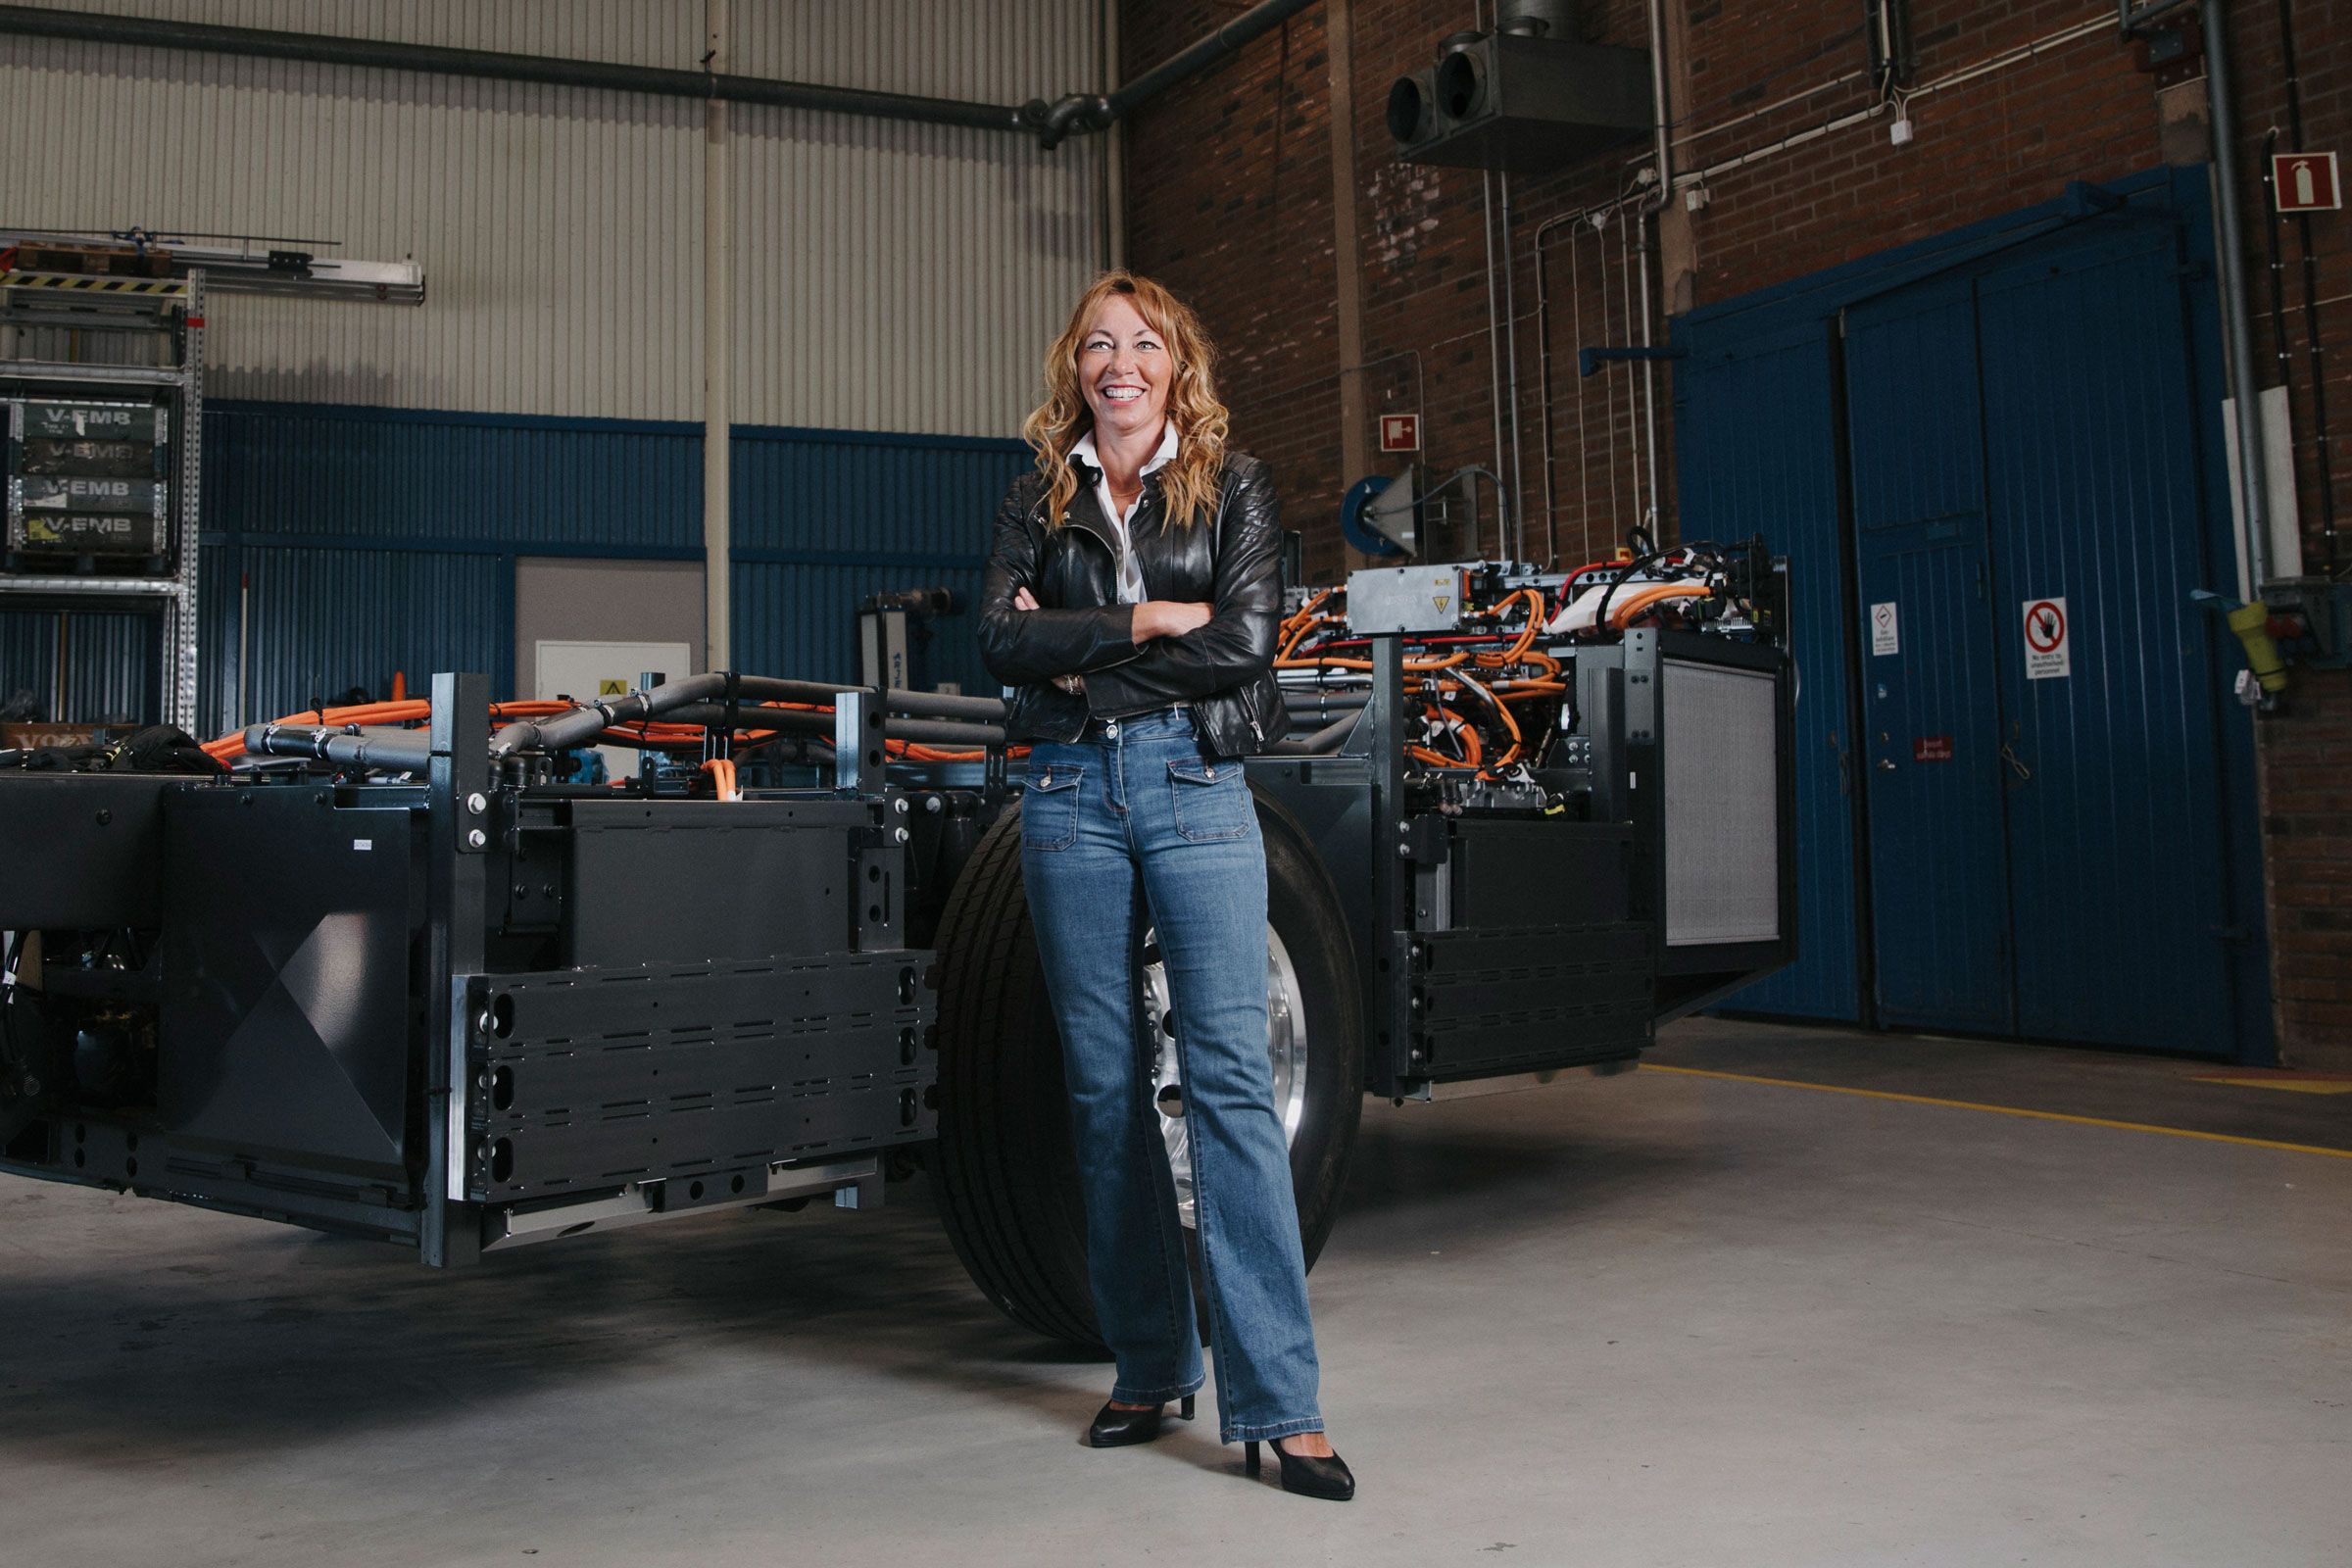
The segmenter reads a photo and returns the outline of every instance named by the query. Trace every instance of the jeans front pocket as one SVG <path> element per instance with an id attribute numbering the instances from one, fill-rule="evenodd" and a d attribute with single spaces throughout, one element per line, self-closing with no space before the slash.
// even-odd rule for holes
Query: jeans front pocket
<path id="1" fill-rule="evenodd" d="M 1067 849 L 1077 838 L 1079 791 L 1086 770 L 1082 765 L 1054 761 L 1025 780 L 1021 809 L 1023 846 L 1048 852 Z"/>
<path id="2" fill-rule="evenodd" d="M 1193 843 L 1247 838 L 1254 825 L 1254 807 L 1240 760 L 1212 760 L 1195 757 L 1170 760 L 1169 769 L 1174 823 L 1179 836 Z"/>

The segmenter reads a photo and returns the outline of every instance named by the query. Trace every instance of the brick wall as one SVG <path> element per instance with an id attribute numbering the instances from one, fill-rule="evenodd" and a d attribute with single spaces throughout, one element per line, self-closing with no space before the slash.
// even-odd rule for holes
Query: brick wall
<path id="1" fill-rule="evenodd" d="M 2352 672 L 2297 671 L 2286 710 L 2261 723 L 2265 859 L 2270 892 L 2274 981 L 2281 1055 L 2292 1064 L 2352 1070 Z M 2280 380 L 2279 336 L 2271 328 L 2269 276 L 2270 223 L 2259 181 L 2264 131 L 2288 122 L 2279 33 L 2274 6 L 2232 7 L 2230 29 L 2241 139 L 2239 162 L 2253 232 L 2244 237 L 2256 311 L 2257 379 L 2269 386 Z M 2352 29 L 2340 6 L 2296 0 L 2294 20 L 2306 147 L 2335 150 L 2352 165 Z M 2308 570 L 2322 570 L 2320 453 L 2301 311 L 2302 248 L 2298 222 L 2278 225 L 2287 311 L 2284 368 L 2298 439 L 2298 498 Z M 2352 217 L 2338 212 L 2309 220 L 2320 301 L 2322 339 L 2339 348 L 2352 340 Z M 2328 427 L 2324 435 L 2339 508 L 2351 501 L 2352 356 L 2338 356 L 2327 368 Z M 2339 546 L 2338 566 L 2352 571 L 2352 537 Z"/>
<path id="2" fill-rule="evenodd" d="M 1860 6 L 1849 0 L 1669 0 L 1678 168 L 1709 170 L 1704 208 L 1669 216 L 1665 268 L 1646 271 L 1677 309 L 1736 295 L 2056 196 L 2072 180 L 2101 181 L 2195 154 L 2201 66 L 2154 74 L 2116 33 L 2106 0 L 1914 0 L 1914 142 L 1891 145 L 1888 113 L 1808 135 L 1872 106 Z M 1644 258 L 1622 217 L 1597 231 L 1575 215 L 1617 196 L 1647 149 L 1634 144 L 1555 174 L 1512 180 L 1508 236 L 1488 222 L 1488 191 L 1477 172 L 1396 164 L 1381 119 L 1389 82 L 1433 61 L 1442 37 L 1484 21 L 1484 8 L 1457 0 L 1354 0 L 1353 86 L 1366 414 L 1419 407 L 1425 473 L 1496 463 L 1495 355 L 1490 348 L 1488 243 L 1508 260 L 1520 439 L 1500 465 L 1520 494 L 1526 557 L 1564 564 L 1601 554 L 1656 504 L 1639 449 L 1642 369 L 1620 365 L 1588 381 L 1575 374 L 1578 344 L 1627 342 L 1639 330 L 1628 270 Z M 1274 465 L 1291 523 L 1306 532 L 1310 571 L 1334 576 L 1347 564 L 1338 527 L 1341 440 L 1324 6 L 1139 113 L 1128 136 L 1129 259 L 1196 303 L 1223 347 L 1237 442 Z M 2291 1060 L 2352 1054 L 2352 677 L 2302 670 L 2287 710 L 2262 721 L 2265 807 L 2280 1044 Z M 2324 0 L 2295 0 L 2307 145 L 2352 153 L 2352 28 Z M 2230 6 L 2244 177 L 2254 181 L 2262 130 L 2285 118 L 2276 5 Z M 1238 0 L 1126 0 L 1121 16 L 1124 70 L 1138 73 L 1245 8 Z M 2351 499 L 2352 363 L 2329 368 L 2330 438 L 2339 497 Z M 1643 47 L 1647 13 L 1639 0 L 1604 0 L 1582 8 L 1587 37 Z M 2352 295 L 2345 217 L 2314 221 L 2322 300 Z M 2265 232 L 2245 235 L 2256 290 L 2261 379 L 2279 375 L 2268 320 Z M 2297 432 L 2314 429 L 2299 313 L 2288 323 Z M 2299 448 L 2303 517 L 2317 563 L 2318 444 Z M 1672 533 L 1670 385 L 1656 372 L 1666 527 Z M 1437 540 L 1437 553 L 1494 552 L 1491 497 L 1481 493 L 1482 541 Z M 2323 330 L 2352 345 L 2352 298 L 2323 310 Z M 2299 311 L 2300 257 L 2292 227 L 2285 234 L 2289 306 Z"/>

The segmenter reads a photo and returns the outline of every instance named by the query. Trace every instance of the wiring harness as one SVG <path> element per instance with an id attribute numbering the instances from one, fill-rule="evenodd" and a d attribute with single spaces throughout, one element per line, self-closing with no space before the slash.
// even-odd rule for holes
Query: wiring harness
<path id="1" fill-rule="evenodd" d="M 1755 602 L 1755 583 L 1773 570 L 1759 541 L 1729 549 L 1706 542 L 1659 549 L 1639 540 L 1618 557 L 1556 572 L 1483 564 L 1464 570 L 1463 629 L 1451 634 L 1407 636 L 1401 662 L 1408 704 L 1418 702 L 1424 729 L 1403 748 L 1412 762 L 1496 781 L 1518 779 L 1546 762 L 1552 743 L 1573 720 L 1573 659 L 1577 645 L 1617 640 L 1637 625 L 1693 629 L 1735 613 L 1755 629 L 1768 617 Z M 1370 682 L 1370 639 L 1348 632 L 1345 587 L 1311 593 L 1282 623 L 1274 664 L 1295 711 L 1319 711 L 1360 697 Z"/>

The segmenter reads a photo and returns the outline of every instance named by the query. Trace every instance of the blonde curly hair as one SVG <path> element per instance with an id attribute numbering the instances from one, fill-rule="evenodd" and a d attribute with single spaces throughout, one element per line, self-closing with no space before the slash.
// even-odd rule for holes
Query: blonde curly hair
<path id="1" fill-rule="evenodd" d="M 1179 441 L 1177 456 L 1159 471 L 1171 525 L 1184 527 L 1212 513 L 1229 426 L 1229 413 L 1214 392 L 1215 350 L 1192 310 L 1157 282 L 1120 270 L 1101 274 L 1078 300 L 1067 325 L 1048 350 L 1044 363 L 1047 398 L 1023 422 L 1022 437 L 1036 452 L 1036 466 L 1047 480 L 1048 524 L 1060 527 L 1080 483 L 1067 452 L 1095 421 L 1081 390 L 1077 367 L 1079 351 L 1102 304 L 1113 295 L 1125 295 L 1165 346 L 1175 370 L 1166 408 Z"/>

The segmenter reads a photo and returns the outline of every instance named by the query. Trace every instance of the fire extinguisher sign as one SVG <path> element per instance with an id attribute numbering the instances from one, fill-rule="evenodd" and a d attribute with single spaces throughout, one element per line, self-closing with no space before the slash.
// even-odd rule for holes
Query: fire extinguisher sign
<path id="1" fill-rule="evenodd" d="M 2273 190 L 2278 211 L 2283 214 L 2341 210 L 2342 196 L 2337 158 L 2334 152 L 2297 152 L 2275 154 L 2272 158 Z"/>

